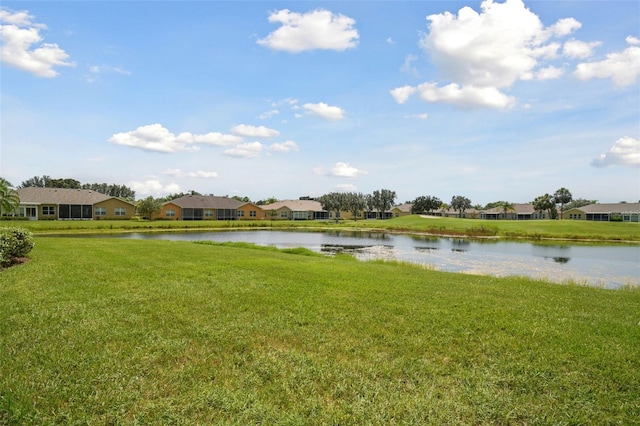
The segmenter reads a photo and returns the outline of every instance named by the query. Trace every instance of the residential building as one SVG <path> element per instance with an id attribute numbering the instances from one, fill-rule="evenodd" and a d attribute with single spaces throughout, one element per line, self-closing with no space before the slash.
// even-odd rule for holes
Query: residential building
<path id="1" fill-rule="evenodd" d="M 544 219 L 548 217 L 548 213 L 535 211 L 532 203 L 514 203 L 510 209 L 509 207 L 505 213 L 504 207 L 500 206 L 485 210 L 480 213 L 479 217 L 483 219 L 492 220 L 504 219 L 509 220 L 521 220 Z"/>
<path id="2" fill-rule="evenodd" d="M 20 203 L 14 215 L 32 220 L 86 220 L 109 219 L 131 219 L 135 214 L 135 204 L 91 190 L 79 189 L 27 187 L 16 190 L 20 199 Z"/>
<path id="3" fill-rule="evenodd" d="M 565 219 L 599 221 L 612 221 L 635 222 L 640 222 L 640 203 L 604 203 L 602 204 L 592 204 L 563 211 L 562 218 Z"/>
<path id="4" fill-rule="evenodd" d="M 152 219 L 181 220 L 258 220 L 264 218 L 264 212 L 260 207 L 254 204 L 227 197 L 208 195 L 186 195 L 162 204 L 160 212 L 152 216 Z"/>
<path id="5" fill-rule="evenodd" d="M 276 220 L 327 220 L 332 218 L 332 213 L 323 210 L 320 202 L 313 200 L 285 200 L 261 206 L 265 214 L 265 219 Z"/>

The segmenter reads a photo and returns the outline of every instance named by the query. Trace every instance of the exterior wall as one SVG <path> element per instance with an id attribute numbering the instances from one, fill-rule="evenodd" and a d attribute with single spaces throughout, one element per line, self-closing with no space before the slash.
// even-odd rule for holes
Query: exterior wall
<path id="1" fill-rule="evenodd" d="M 239 207 L 237 210 L 238 212 L 238 220 L 261 220 L 265 218 L 265 212 L 258 206 L 250 203 Z"/>
<path id="2" fill-rule="evenodd" d="M 176 205 L 172 203 L 167 203 L 162 206 L 160 212 L 156 214 L 152 215 L 152 221 L 157 219 L 162 220 L 181 220 L 181 208 Z"/>
<path id="3" fill-rule="evenodd" d="M 50 220 L 57 219 L 58 215 L 58 206 L 54 204 L 43 204 L 37 207 L 38 210 L 37 215 L 38 220 Z"/>
<path id="4" fill-rule="evenodd" d="M 562 215 L 562 219 L 582 220 L 586 220 L 586 214 L 582 211 L 577 208 L 576 208 L 565 211 Z"/>
<path id="5" fill-rule="evenodd" d="M 274 210 L 269 210 L 265 211 L 265 218 L 271 220 L 288 220 L 292 219 L 292 210 L 287 207 L 281 207 L 280 209 Z"/>
<path id="6" fill-rule="evenodd" d="M 93 219 L 131 219 L 135 214 L 135 207 L 134 205 L 118 199 L 116 198 L 113 198 L 97 203 L 93 205 Z M 99 216 L 97 213 L 99 208 L 103 208 L 106 214 Z M 124 209 L 124 214 L 116 215 L 116 209 Z"/>

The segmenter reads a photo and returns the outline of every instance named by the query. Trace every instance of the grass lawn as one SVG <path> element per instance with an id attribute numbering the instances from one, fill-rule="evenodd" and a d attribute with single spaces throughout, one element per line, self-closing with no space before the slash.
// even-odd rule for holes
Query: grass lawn
<path id="1" fill-rule="evenodd" d="M 299 250 L 288 252 L 245 246 L 145 240 L 47 238 L 38 238 L 29 262 L 0 271 L 0 424 L 596 424 L 634 424 L 640 416 L 640 289 L 613 290 L 552 284 L 524 279 L 482 277 L 433 271 L 392 263 L 362 263 L 346 257 L 329 258 Z"/>

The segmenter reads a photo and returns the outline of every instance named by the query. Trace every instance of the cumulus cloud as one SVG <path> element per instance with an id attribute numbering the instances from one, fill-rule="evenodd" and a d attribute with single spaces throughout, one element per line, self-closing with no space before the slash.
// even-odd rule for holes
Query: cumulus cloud
<path id="1" fill-rule="evenodd" d="M 434 83 L 423 83 L 417 88 L 421 98 L 429 102 L 442 102 L 451 104 L 461 108 L 486 107 L 501 109 L 512 107 L 515 103 L 515 99 L 504 94 L 494 87 L 478 87 L 470 85 L 463 86 L 453 83 L 443 87 L 439 87 Z"/>
<path id="2" fill-rule="evenodd" d="M 618 165 L 634 167 L 640 167 L 640 140 L 630 137 L 624 137 L 617 140 L 610 149 L 592 161 L 592 165 L 598 167 L 604 167 L 612 165 Z"/>
<path id="3" fill-rule="evenodd" d="M 128 146 L 148 151 L 171 153 L 181 151 L 193 151 L 198 149 L 197 144 L 206 144 L 218 146 L 227 146 L 236 144 L 242 141 L 242 138 L 234 135 L 229 135 L 216 132 L 212 132 L 205 134 L 194 134 L 187 132 L 180 133 L 177 136 L 161 125 L 162 124 L 154 124 L 142 126 L 132 131 L 114 134 L 108 141 L 118 145 Z"/>
<path id="4" fill-rule="evenodd" d="M 231 130 L 233 134 L 246 137 L 251 137 L 268 138 L 277 136 L 281 133 L 276 130 L 268 128 L 264 126 L 255 126 L 243 124 L 234 126 Z"/>
<path id="5" fill-rule="evenodd" d="M 331 168 L 330 173 L 332 176 L 341 177 L 352 178 L 356 178 L 363 174 L 367 174 L 367 171 L 362 170 L 355 167 L 347 163 L 343 162 L 338 162 Z"/>
<path id="6" fill-rule="evenodd" d="M 143 181 L 131 181 L 127 183 L 127 186 L 134 190 L 137 196 L 141 198 L 148 196 L 161 197 L 173 193 L 179 193 L 181 190 L 179 185 L 175 183 L 163 184 L 158 179 L 153 178 Z"/>
<path id="7" fill-rule="evenodd" d="M 255 141 L 256 142 L 251 142 L 239 144 L 232 148 L 223 151 L 224 154 L 230 156 L 240 158 L 254 158 L 259 156 L 265 146 L 259 142 Z"/>
<path id="8" fill-rule="evenodd" d="M 176 177 L 200 178 L 207 179 L 218 178 L 218 172 L 207 171 L 185 172 L 179 169 L 168 169 L 165 174 Z"/>
<path id="9" fill-rule="evenodd" d="M 595 47 L 599 46 L 602 42 L 586 42 L 578 40 L 572 39 L 564 43 L 563 48 L 563 55 L 570 58 L 581 59 L 585 59 L 593 55 L 593 51 Z"/>
<path id="10" fill-rule="evenodd" d="M 344 110 L 336 106 L 330 106 L 327 104 L 322 102 L 317 104 L 307 103 L 302 106 L 307 114 L 317 116 L 324 119 L 334 121 L 339 120 L 344 118 Z"/>
<path id="11" fill-rule="evenodd" d="M 640 73 L 640 40 L 630 36 L 625 39 L 630 46 L 621 52 L 616 52 L 607 54 L 605 59 L 601 61 L 580 63 L 574 72 L 574 76 L 581 80 L 588 80 L 592 78 L 611 78 L 613 82 L 616 86 L 622 87 L 631 85 L 635 83 Z"/>
<path id="12" fill-rule="evenodd" d="M 462 7 L 457 14 L 447 12 L 427 16 L 429 32 L 421 37 L 420 45 L 448 83 L 426 82 L 417 87 L 403 86 L 392 90 L 391 94 L 398 103 L 403 103 L 416 92 L 424 100 L 430 102 L 446 102 L 462 108 L 486 107 L 499 109 L 510 108 L 515 104 L 515 99 L 501 91 L 510 87 L 517 81 L 524 80 L 557 78 L 561 73 L 559 68 L 551 67 L 541 68 L 546 61 L 557 57 L 561 44 L 551 38 L 565 36 L 580 28 L 581 24 L 573 18 L 562 19 L 546 28 L 537 15 L 527 9 L 521 0 L 507 0 L 501 3 L 486 0 L 481 3 L 480 13 L 469 7 Z"/>
<path id="13" fill-rule="evenodd" d="M 55 43 L 44 43 L 39 31 L 46 29 L 46 25 L 33 22 L 34 17 L 26 11 L 12 12 L 6 9 L 0 9 L 0 40 L 2 44 L 0 48 L 0 61 L 8 65 L 28 72 L 40 77 L 52 78 L 59 74 L 53 67 L 66 66 L 75 66 L 73 62 L 68 62 L 69 55 Z"/>
<path id="14" fill-rule="evenodd" d="M 261 45 L 273 49 L 297 53 L 304 51 L 319 49 L 342 51 L 357 47 L 359 36 L 358 31 L 354 28 L 355 20 L 341 14 L 335 14 L 328 10 L 318 9 L 305 13 L 296 13 L 285 9 L 271 13 L 268 19 L 271 23 L 282 24 L 279 28 L 265 37 L 256 42 Z"/>
<path id="15" fill-rule="evenodd" d="M 275 143 L 269 146 L 269 151 L 271 151 L 285 153 L 293 151 L 298 151 L 299 149 L 298 145 L 293 141 L 285 141 L 287 142 L 279 143 Z"/>

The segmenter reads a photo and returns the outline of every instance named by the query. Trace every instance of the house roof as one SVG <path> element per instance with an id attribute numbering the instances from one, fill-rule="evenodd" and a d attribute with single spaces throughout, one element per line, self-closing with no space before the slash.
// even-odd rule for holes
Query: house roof
<path id="1" fill-rule="evenodd" d="M 584 206 L 571 209 L 570 210 L 577 210 L 581 211 L 585 213 L 640 213 L 640 203 L 605 203 L 601 204 L 592 204 Z M 564 214 L 569 211 L 569 210 L 565 210 Z"/>
<path id="2" fill-rule="evenodd" d="M 92 190 L 80 189 L 56 188 L 26 187 L 17 190 L 21 204 L 82 204 L 91 205 L 114 198 L 116 198 Z"/>
<path id="3" fill-rule="evenodd" d="M 200 195 L 186 195 L 172 200 L 164 204 L 173 204 L 181 208 L 200 208 L 223 209 L 235 209 L 247 203 L 228 197 Z"/>
<path id="4" fill-rule="evenodd" d="M 410 213 L 413 205 L 413 203 L 406 203 L 404 204 L 398 205 L 393 207 L 391 210 L 398 210 L 403 213 Z"/>
<path id="5" fill-rule="evenodd" d="M 507 213 L 526 214 L 531 214 L 536 213 L 532 203 L 513 203 L 513 207 L 507 211 Z M 501 205 L 493 208 L 484 210 L 481 212 L 492 214 L 504 214 L 504 209 Z"/>
<path id="6" fill-rule="evenodd" d="M 293 211 L 324 211 L 320 202 L 312 200 L 285 200 L 274 203 L 262 206 L 262 210 L 279 210 L 285 207 Z"/>

